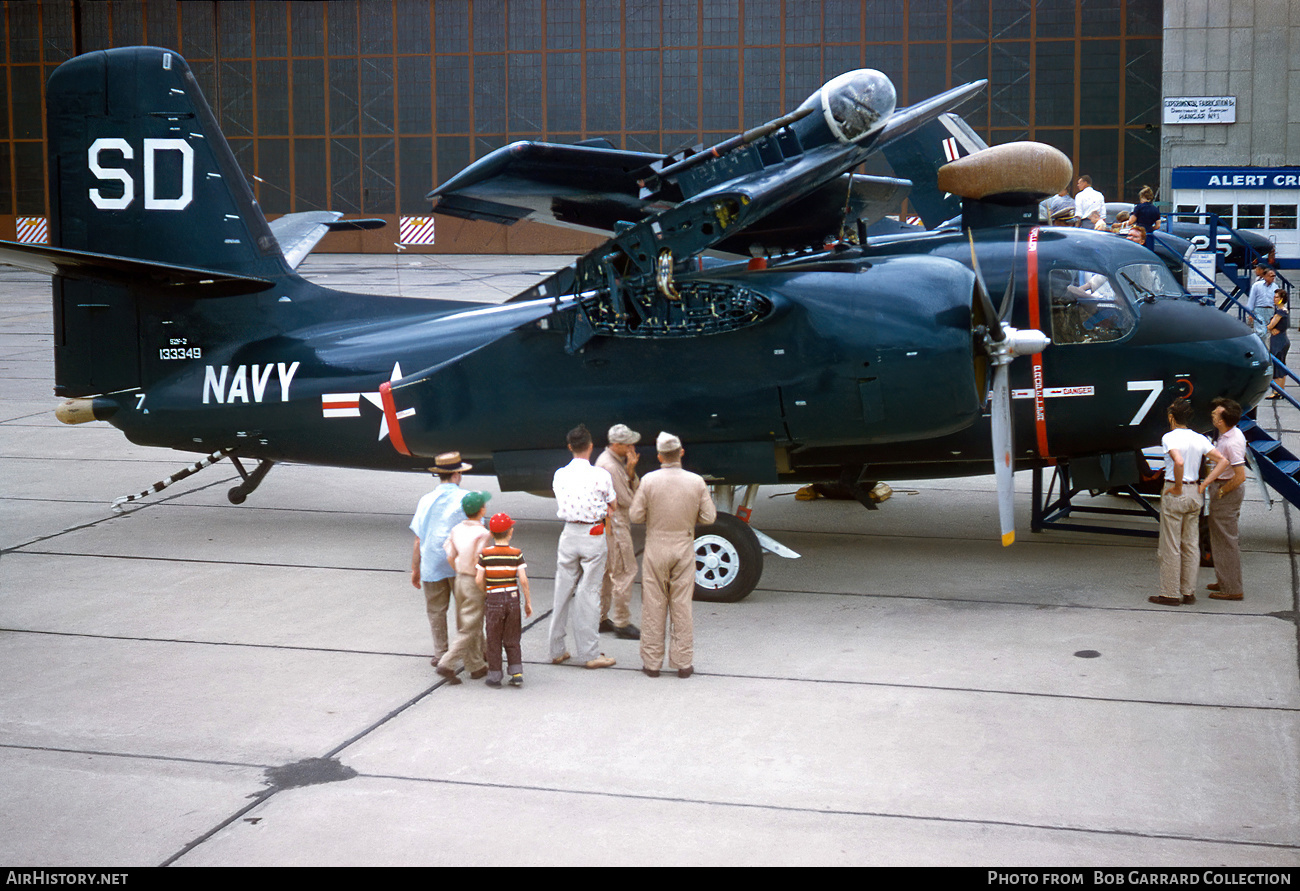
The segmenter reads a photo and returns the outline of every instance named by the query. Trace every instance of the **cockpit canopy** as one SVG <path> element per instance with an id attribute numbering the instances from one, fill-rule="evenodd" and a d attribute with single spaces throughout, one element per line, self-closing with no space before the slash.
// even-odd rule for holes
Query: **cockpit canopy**
<path id="1" fill-rule="evenodd" d="M 1150 262 L 1131 263 L 1119 268 L 1113 276 L 1091 269 L 1058 267 L 1051 270 L 1048 277 L 1050 294 L 1053 342 L 1058 345 L 1109 342 L 1121 339 L 1135 327 L 1137 320 L 1136 306 L 1139 301 L 1160 298 L 1181 298 L 1183 291 L 1165 265 L 1154 259 Z"/>
<path id="2" fill-rule="evenodd" d="M 879 128 L 894 112 L 896 105 L 896 92 L 891 80 L 882 72 L 872 69 L 858 69 L 840 75 L 830 80 L 801 104 L 800 110 L 810 107 L 819 108 L 830 131 L 839 142 L 854 142 Z"/>

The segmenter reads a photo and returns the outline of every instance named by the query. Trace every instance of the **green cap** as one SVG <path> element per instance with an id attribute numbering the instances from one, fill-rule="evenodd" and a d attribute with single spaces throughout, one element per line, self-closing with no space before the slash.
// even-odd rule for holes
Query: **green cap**
<path id="1" fill-rule="evenodd" d="M 472 517 L 485 507 L 491 497 L 489 493 L 481 491 L 471 491 L 462 498 L 462 509 L 467 517 Z"/>

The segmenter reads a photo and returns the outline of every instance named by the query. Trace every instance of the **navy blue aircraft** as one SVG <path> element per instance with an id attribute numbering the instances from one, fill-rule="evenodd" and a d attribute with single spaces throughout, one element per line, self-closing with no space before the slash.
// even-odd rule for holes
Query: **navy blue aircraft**
<path id="1" fill-rule="evenodd" d="M 905 193 L 909 183 L 851 174 L 872 152 L 903 138 L 983 87 L 977 82 L 899 110 L 889 78 L 870 69 L 841 74 L 780 119 L 707 150 L 648 157 L 601 146 L 508 146 L 439 189 L 441 210 L 499 219 L 543 218 L 611 233 L 605 244 L 501 306 L 337 292 L 303 280 L 293 269 L 337 215 L 291 216 L 268 226 L 184 59 L 167 49 L 125 48 L 79 55 L 54 71 L 46 89 L 52 246 L 0 242 L 0 261 L 53 275 L 57 414 L 64 421 L 106 420 L 135 443 L 257 463 L 230 497 L 241 503 L 277 461 L 394 470 L 421 470 L 435 454 L 456 448 L 508 490 L 545 490 L 564 457 L 562 433 L 581 420 L 597 431 L 617 422 L 675 432 L 688 444 L 689 463 L 728 497 L 747 487 L 737 512 L 747 520 L 759 484 L 837 482 L 859 490 L 876 480 L 997 473 L 1003 542 L 1012 539 L 1012 471 L 1069 459 L 1130 456 L 1164 432 L 1164 408 L 1177 396 L 1191 397 L 1205 428 L 1212 396 L 1223 394 L 1253 406 L 1269 384 L 1265 346 L 1238 321 L 1186 297 L 1163 265 L 1142 247 L 1105 234 L 1036 226 L 1037 202 L 1069 175 L 1069 160 L 1049 147 L 1027 142 L 983 150 L 940 170 L 944 189 L 963 196 L 964 229 L 857 242 L 850 238 Z M 699 533 L 697 592 L 712 599 L 739 600 L 758 583 L 762 558 L 759 533 L 726 511 Z M 705 251 L 749 255 L 740 261 L 702 263 Z"/>

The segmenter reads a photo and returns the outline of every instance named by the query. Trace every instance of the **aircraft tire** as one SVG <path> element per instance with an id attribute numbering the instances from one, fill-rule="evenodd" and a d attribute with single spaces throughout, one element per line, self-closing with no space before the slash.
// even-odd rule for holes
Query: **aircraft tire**
<path id="1" fill-rule="evenodd" d="M 696 526 L 695 550 L 696 558 L 696 580 L 693 600 L 707 602 L 736 602 L 742 600 L 757 586 L 762 574 L 763 552 L 756 535 L 748 525 L 732 514 L 719 512 L 714 523 Z"/>

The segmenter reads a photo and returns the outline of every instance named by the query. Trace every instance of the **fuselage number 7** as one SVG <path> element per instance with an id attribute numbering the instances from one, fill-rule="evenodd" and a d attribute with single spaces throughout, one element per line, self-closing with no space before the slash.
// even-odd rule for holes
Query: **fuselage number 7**
<path id="1" fill-rule="evenodd" d="M 1160 380 L 1149 380 L 1147 381 L 1129 381 L 1126 388 L 1130 391 L 1137 391 L 1148 390 L 1149 394 L 1129 423 L 1130 426 L 1135 426 L 1141 423 L 1149 412 L 1163 388 L 1164 382 Z"/>

